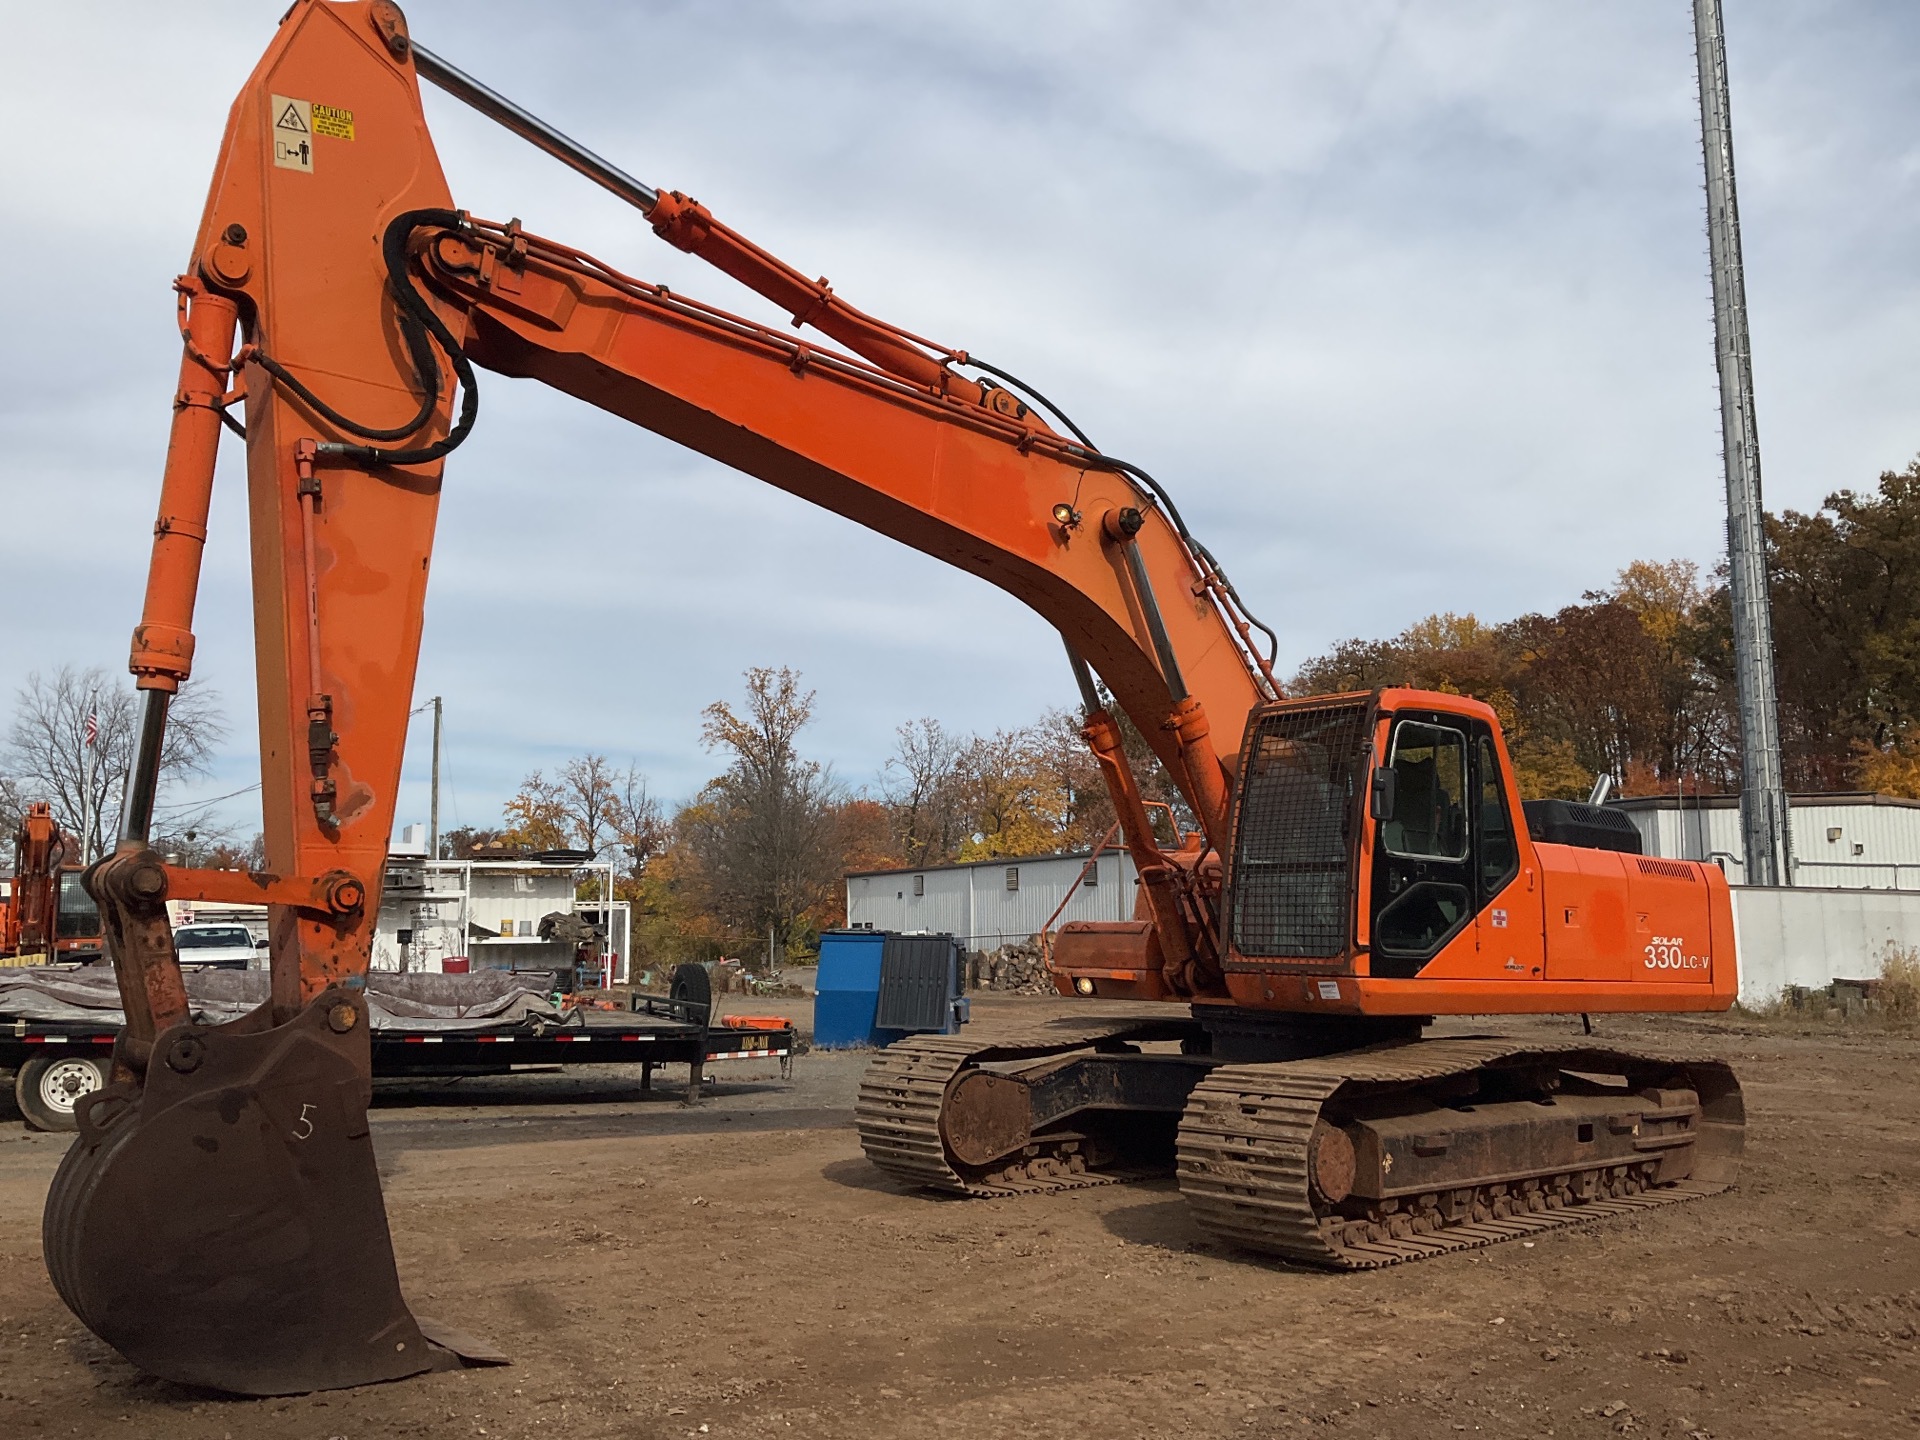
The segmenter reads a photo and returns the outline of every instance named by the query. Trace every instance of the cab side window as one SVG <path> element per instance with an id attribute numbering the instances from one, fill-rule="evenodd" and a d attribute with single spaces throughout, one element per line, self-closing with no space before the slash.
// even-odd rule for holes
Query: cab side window
<path id="1" fill-rule="evenodd" d="M 1483 904 L 1490 899 L 1512 879 L 1518 869 L 1518 851 L 1512 818 L 1507 805 L 1497 753 L 1489 735 L 1483 733 L 1477 738 L 1476 795 L 1475 817 L 1477 838 L 1476 855 L 1480 899 Z"/>

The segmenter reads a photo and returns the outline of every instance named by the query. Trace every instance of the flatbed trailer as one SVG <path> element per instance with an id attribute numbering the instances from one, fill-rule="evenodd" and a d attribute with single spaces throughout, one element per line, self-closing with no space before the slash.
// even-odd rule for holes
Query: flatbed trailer
<path id="1" fill-rule="evenodd" d="M 700 1007 L 681 1000 L 635 996 L 630 1012 L 575 1009 L 557 1017 L 533 1016 L 488 1027 L 455 1029 L 397 1020 L 375 1025 L 370 1033 L 375 1078 L 504 1074 L 518 1068 L 595 1064 L 639 1064 L 641 1089 L 650 1089 L 654 1070 L 661 1065 L 688 1065 L 687 1103 L 697 1103 L 707 1064 L 769 1058 L 790 1065 L 795 1040 L 791 1023 L 781 1029 L 703 1021 Z M 9 1016 L 0 1010 L 0 1071 L 13 1071 L 15 1100 L 29 1125 L 42 1130 L 75 1130 L 74 1106 L 80 1097 L 105 1083 L 118 1026 L 93 1018 L 70 1020 Z"/>

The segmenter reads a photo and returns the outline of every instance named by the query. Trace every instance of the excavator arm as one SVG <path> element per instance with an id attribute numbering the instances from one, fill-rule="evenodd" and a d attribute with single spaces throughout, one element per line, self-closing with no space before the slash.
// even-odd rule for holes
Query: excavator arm
<path id="1" fill-rule="evenodd" d="M 48 802 L 32 802 L 15 831 L 10 899 L 0 905 L 0 957 L 21 954 L 53 954 L 56 945 L 60 872 L 67 853 L 67 839 L 55 821 Z"/>
<path id="2" fill-rule="evenodd" d="M 1166 966 L 1188 989 L 1218 974 L 1217 873 L 1202 857 L 1223 850 L 1239 737 L 1249 711 L 1279 695 L 1244 606 L 1150 475 L 1059 432 L 967 356 L 872 318 L 731 230 L 694 201 L 631 181 L 412 43 L 398 8 L 384 0 L 297 0 L 235 104 L 187 273 L 177 282 L 183 351 L 146 598 L 130 661 L 147 708 L 117 849 L 87 877 L 102 908 L 127 1018 L 111 1084 L 92 1099 L 48 1203 L 48 1268 L 76 1315 L 146 1370 L 185 1382 L 267 1394 L 413 1374 L 470 1345 L 416 1322 L 400 1296 L 365 1120 L 370 1071 L 364 984 L 392 823 L 446 458 L 474 432 L 480 392 L 473 367 L 536 379 L 999 585 L 1045 617 L 1063 636 L 1088 710 L 1086 729 L 1136 859 Z M 246 437 L 267 872 L 247 876 L 167 867 L 147 844 L 168 701 L 192 671 L 194 610 L 221 427 Z M 454 209 L 419 103 L 421 73 L 486 109 L 641 207 L 658 236 L 727 272 L 842 348 L 820 345 L 633 278 L 568 246 Z M 224 1027 L 193 1024 L 166 918 L 166 899 L 255 899 L 271 907 L 271 1001 Z M 1205 843 L 1162 853 L 1089 668 L 1096 670 L 1190 801 Z M 150 1225 L 129 1225 L 157 1188 L 172 1201 Z"/>

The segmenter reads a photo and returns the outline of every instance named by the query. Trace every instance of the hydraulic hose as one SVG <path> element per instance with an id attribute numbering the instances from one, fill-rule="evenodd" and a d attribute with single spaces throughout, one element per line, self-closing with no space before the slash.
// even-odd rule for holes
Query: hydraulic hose
<path id="1" fill-rule="evenodd" d="M 1222 588 L 1250 625 L 1261 632 L 1269 641 L 1268 665 L 1277 662 L 1278 644 L 1276 633 L 1249 609 L 1212 553 L 1193 536 L 1167 490 L 1149 473 L 1139 466 L 1101 452 L 1064 411 L 1031 385 L 1008 372 L 968 355 L 964 363 L 970 367 L 993 375 L 1025 395 L 1060 421 L 1086 449 L 1083 457 L 1094 467 L 1120 472 L 1140 482 L 1162 509 L 1183 541 L 1205 561 Z"/>
<path id="2" fill-rule="evenodd" d="M 425 446 L 385 448 L 340 442 L 324 442 L 317 449 L 321 456 L 381 465 L 417 465 L 440 459 L 464 442 L 477 419 L 478 395 L 474 372 L 458 342 L 414 285 L 408 272 L 408 247 L 413 231 L 426 225 L 463 230 L 468 222 L 462 212 L 430 207 L 401 213 L 390 223 L 383 234 L 382 251 L 388 274 L 388 288 L 398 308 L 400 325 L 422 397 L 418 412 L 402 425 L 382 428 L 363 425 L 330 406 L 285 366 L 256 347 L 250 356 L 308 407 L 335 427 L 367 440 L 395 441 L 414 435 L 430 421 L 441 396 L 441 368 L 433 349 L 436 342 L 452 363 L 461 396 L 460 415 L 446 437 Z"/>

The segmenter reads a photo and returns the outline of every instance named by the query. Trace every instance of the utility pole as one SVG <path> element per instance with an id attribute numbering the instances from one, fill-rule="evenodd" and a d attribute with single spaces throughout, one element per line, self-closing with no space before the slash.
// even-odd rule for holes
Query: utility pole
<path id="1" fill-rule="evenodd" d="M 429 855 L 431 859 L 436 861 L 440 859 L 440 782 L 442 726 L 442 697 L 436 695 L 430 702 L 433 710 Z"/>
<path id="2" fill-rule="evenodd" d="M 1749 335 L 1735 185 L 1725 41 L 1720 0 L 1693 0 L 1707 199 L 1707 216 L 1726 485 L 1730 592 L 1742 772 L 1741 815 L 1746 884 L 1784 886 L 1793 884 L 1789 812 L 1780 749 L 1758 442 L 1754 409 Z"/>

